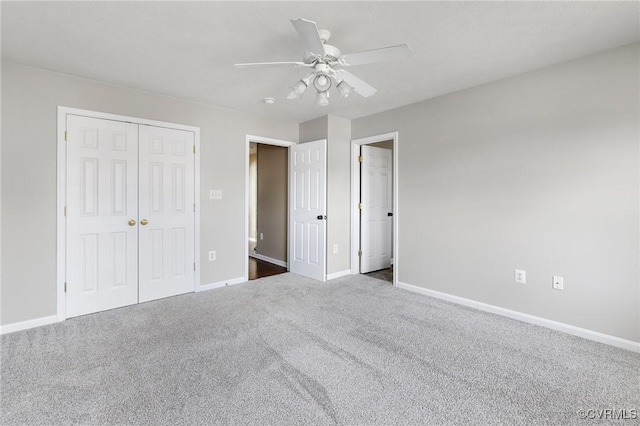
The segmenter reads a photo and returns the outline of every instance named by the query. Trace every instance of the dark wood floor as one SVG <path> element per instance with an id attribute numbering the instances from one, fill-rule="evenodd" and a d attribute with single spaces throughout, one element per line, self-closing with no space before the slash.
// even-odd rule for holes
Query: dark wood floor
<path id="1" fill-rule="evenodd" d="M 393 282 L 393 265 L 389 268 L 385 269 L 368 273 L 364 274 L 370 277 L 390 282 Z"/>
<path id="2" fill-rule="evenodd" d="M 261 260 L 249 256 L 249 280 L 285 273 L 287 272 L 287 268 L 277 265 Z"/>

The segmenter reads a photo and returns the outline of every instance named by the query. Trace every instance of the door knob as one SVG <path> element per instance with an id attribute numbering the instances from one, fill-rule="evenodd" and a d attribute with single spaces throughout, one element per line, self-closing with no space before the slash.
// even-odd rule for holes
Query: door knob
<path id="1" fill-rule="evenodd" d="M 322 220 L 326 219 L 326 215 L 322 216 L 324 215 L 318 215 L 317 218 L 318 220 Z"/>
<path id="2" fill-rule="evenodd" d="M 140 225 L 144 225 L 143 226 L 148 224 L 148 220 L 146 219 L 142 219 L 140 223 L 142 224 Z"/>
<path id="3" fill-rule="evenodd" d="M 393 213 L 392 212 L 388 212 L 387 215 L 387 216 L 392 217 L 393 215 Z"/>
<path id="4" fill-rule="evenodd" d="M 133 219 L 132 219 L 128 222 L 129 226 L 134 226 L 136 225 L 136 221 Z"/>

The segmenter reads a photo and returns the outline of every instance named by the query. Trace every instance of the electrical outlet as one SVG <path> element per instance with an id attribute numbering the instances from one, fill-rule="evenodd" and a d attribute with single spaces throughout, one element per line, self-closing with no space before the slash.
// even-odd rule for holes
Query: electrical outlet
<path id="1" fill-rule="evenodd" d="M 553 276 L 553 289 L 559 290 L 563 290 L 563 277 L 559 276 Z"/>
<path id="2" fill-rule="evenodd" d="M 222 199 L 222 190 L 210 190 L 209 197 L 210 195 L 210 199 Z"/>
<path id="3" fill-rule="evenodd" d="M 264 237 L 263 233 L 260 233 L 260 240 L 263 240 L 264 238 Z"/>
<path id="4" fill-rule="evenodd" d="M 333 247 L 333 253 L 336 254 L 339 252 L 339 248 L 338 244 L 334 244 Z"/>
<path id="5" fill-rule="evenodd" d="M 209 261 L 215 261 L 216 259 L 216 251 L 209 251 L 208 253 L 209 257 Z"/>
<path id="6" fill-rule="evenodd" d="M 515 282 L 525 284 L 526 282 L 526 271 L 524 270 L 515 269 Z"/>

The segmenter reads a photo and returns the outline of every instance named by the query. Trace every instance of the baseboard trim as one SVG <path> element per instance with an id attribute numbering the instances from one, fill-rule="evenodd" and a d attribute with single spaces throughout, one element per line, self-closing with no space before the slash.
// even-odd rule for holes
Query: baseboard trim
<path id="1" fill-rule="evenodd" d="M 227 286 L 243 283 L 248 281 L 246 277 L 239 277 L 233 279 L 225 280 L 204 285 L 202 285 L 196 288 L 196 292 L 206 291 Z"/>
<path id="2" fill-rule="evenodd" d="M 50 316 L 23 321 L 0 326 L 0 334 L 6 334 L 24 330 L 51 324 L 59 322 L 56 314 Z"/>
<path id="3" fill-rule="evenodd" d="M 277 259 L 266 256 L 257 253 L 253 253 L 248 256 L 261 260 L 280 266 L 287 268 L 288 268 L 288 263 Z"/>
<path id="4" fill-rule="evenodd" d="M 330 280 L 336 279 L 344 276 L 351 275 L 351 270 L 349 269 L 350 270 L 345 270 L 330 274 L 327 274 L 326 279 L 327 281 Z"/>
<path id="5" fill-rule="evenodd" d="M 640 353 L 640 343 L 625 339 L 551 320 L 496 306 L 436 291 L 397 281 L 396 286 L 406 290 L 473 308 L 528 323 L 540 326 L 562 332 L 597 342 Z"/>

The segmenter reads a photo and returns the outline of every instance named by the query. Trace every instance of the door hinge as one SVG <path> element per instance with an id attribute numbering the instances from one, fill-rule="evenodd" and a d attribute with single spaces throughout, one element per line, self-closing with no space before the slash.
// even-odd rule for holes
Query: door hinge
<path id="1" fill-rule="evenodd" d="M 196 205 L 194 202 L 193 207 L 193 212 L 196 212 Z"/>
<path id="2" fill-rule="evenodd" d="M 193 268 L 194 272 L 196 269 L 196 264 L 194 261 Z"/>
<path id="3" fill-rule="evenodd" d="M 196 148 L 194 144 L 193 146 L 193 152 L 195 155 L 196 152 Z"/>
<path id="4" fill-rule="evenodd" d="M 68 283 L 64 282 L 64 291 L 66 294 L 67 290 L 67 284 Z"/>
<path id="5" fill-rule="evenodd" d="M 67 136 L 68 134 L 66 130 L 65 129 L 64 136 L 64 140 L 67 141 Z"/>
<path id="6" fill-rule="evenodd" d="M 364 159 L 364 158 L 362 155 L 358 157 L 358 161 L 361 163 L 363 163 Z"/>
<path id="7" fill-rule="evenodd" d="M 67 206 L 64 206 L 64 216 L 67 217 Z"/>
<path id="8" fill-rule="evenodd" d="M 358 209 L 362 210 L 363 206 L 363 203 L 358 203 Z"/>
<path id="9" fill-rule="evenodd" d="M 362 250 L 358 250 L 358 256 L 362 256 L 363 253 Z"/>

